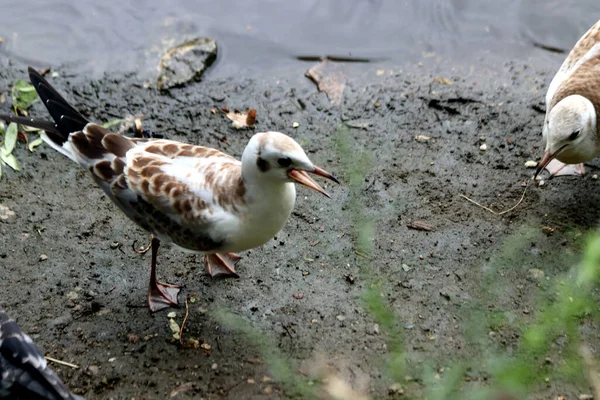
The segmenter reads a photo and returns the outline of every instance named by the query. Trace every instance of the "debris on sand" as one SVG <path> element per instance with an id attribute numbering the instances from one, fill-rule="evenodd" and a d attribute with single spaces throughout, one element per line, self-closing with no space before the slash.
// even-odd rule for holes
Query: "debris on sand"
<path id="1" fill-rule="evenodd" d="M 231 111 L 226 107 L 219 109 L 232 121 L 232 125 L 234 129 L 254 128 L 255 126 L 257 113 L 255 109 L 250 109 L 246 111 L 242 112 L 235 109 Z"/>
<path id="2" fill-rule="evenodd" d="M 314 66 L 307 71 L 306 76 L 312 80 L 317 85 L 320 92 L 325 92 L 329 100 L 334 106 L 338 106 L 341 104 L 346 83 L 346 77 L 340 69 L 338 63 L 331 62 L 327 59 L 324 59 L 318 64 Z"/>
<path id="3" fill-rule="evenodd" d="M 419 142 L 424 143 L 430 141 L 432 138 L 428 136 L 424 135 L 418 135 L 414 137 L 415 140 Z"/>
<path id="4" fill-rule="evenodd" d="M 295 292 L 291 295 L 296 299 L 303 299 L 304 297 L 304 293 L 300 292 Z"/>
<path id="5" fill-rule="evenodd" d="M 536 168 L 538 164 L 539 163 L 533 160 L 530 160 L 526 161 L 525 164 L 524 164 L 526 168 Z"/>
<path id="6" fill-rule="evenodd" d="M 157 86 L 159 90 L 165 90 L 184 85 L 193 80 L 199 79 L 206 69 L 210 67 L 216 58 L 217 54 L 217 44 L 214 39 L 198 37 L 176 46 L 170 49 L 162 56 L 159 69 L 160 73 L 157 82 Z"/>
<path id="7" fill-rule="evenodd" d="M 413 221 L 406 225 L 410 229 L 424 231 L 434 231 L 434 227 L 432 225 L 428 224 L 423 221 Z"/>
<path id="8" fill-rule="evenodd" d="M 0 220 L 6 220 L 11 217 L 15 215 L 15 212 L 11 210 L 10 209 L 10 208 L 4 205 L 0 204 Z"/>

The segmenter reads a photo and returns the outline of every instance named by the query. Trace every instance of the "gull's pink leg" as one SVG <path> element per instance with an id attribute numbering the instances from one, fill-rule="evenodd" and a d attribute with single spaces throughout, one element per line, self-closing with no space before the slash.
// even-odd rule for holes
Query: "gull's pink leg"
<path id="1" fill-rule="evenodd" d="M 585 172 L 584 166 L 582 163 L 578 164 L 565 164 L 555 159 L 554 159 L 544 168 L 553 176 L 583 176 Z"/>
<path id="2" fill-rule="evenodd" d="M 172 285 L 163 283 L 157 280 L 156 275 L 156 266 L 158 249 L 160 245 L 160 241 L 154 237 L 152 237 L 151 246 L 152 253 L 151 270 L 148 293 L 148 305 L 151 312 L 155 312 L 169 307 L 178 305 L 177 296 L 180 290 L 180 286 Z"/>
<path id="3" fill-rule="evenodd" d="M 235 271 L 235 265 L 241 258 L 240 256 L 234 253 L 225 253 L 221 254 L 217 253 L 218 254 L 213 254 L 205 255 L 205 262 L 206 270 L 207 274 L 213 277 L 220 275 L 223 275 L 236 278 L 239 278 L 239 276 Z"/>

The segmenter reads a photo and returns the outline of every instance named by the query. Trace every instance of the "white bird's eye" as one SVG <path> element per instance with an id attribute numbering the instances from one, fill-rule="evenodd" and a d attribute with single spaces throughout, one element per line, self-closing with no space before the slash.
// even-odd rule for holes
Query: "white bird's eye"
<path id="1" fill-rule="evenodd" d="M 291 158 L 287 157 L 285 158 L 279 158 L 278 160 L 278 164 L 282 167 L 289 167 L 292 163 L 292 162 Z"/>
<path id="2" fill-rule="evenodd" d="M 569 140 L 571 140 L 571 141 L 576 139 L 580 133 L 581 131 L 581 129 L 575 131 L 569 136 Z"/>

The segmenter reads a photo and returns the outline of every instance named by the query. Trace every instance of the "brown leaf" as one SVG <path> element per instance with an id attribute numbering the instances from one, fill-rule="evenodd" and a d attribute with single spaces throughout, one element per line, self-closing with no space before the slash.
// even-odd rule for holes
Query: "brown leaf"
<path id="1" fill-rule="evenodd" d="M 255 126 L 256 120 L 256 114 L 257 114 L 255 109 L 250 109 L 244 112 L 240 112 L 237 110 L 229 111 L 228 107 L 224 107 L 220 110 L 232 121 L 232 125 L 235 129 L 252 128 Z"/>
<path id="2" fill-rule="evenodd" d="M 414 221 L 406 225 L 408 228 L 417 230 L 426 231 L 433 231 L 434 227 L 433 226 L 422 221 Z"/>
<path id="3" fill-rule="evenodd" d="M 325 92 L 331 103 L 335 106 L 339 106 L 341 103 L 343 98 L 343 94 L 346 82 L 346 77 L 340 69 L 338 63 L 334 63 L 326 59 L 314 66 L 307 71 L 306 76 L 316 83 L 320 92 Z"/>
<path id="4" fill-rule="evenodd" d="M 24 132 L 20 131 L 18 131 L 17 136 L 17 138 L 25 142 L 26 146 L 28 143 L 28 138 Z"/>

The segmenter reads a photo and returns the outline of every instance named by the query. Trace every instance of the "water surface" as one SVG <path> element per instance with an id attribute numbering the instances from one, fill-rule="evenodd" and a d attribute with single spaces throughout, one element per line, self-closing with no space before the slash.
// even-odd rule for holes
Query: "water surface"
<path id="1" fill-rule="evenodd" d="M 211 76 L 250 75 L 268 74 L 275 67 L 281 68 L 298 63 L 297 56 L 322 56 L 329 55 L 391 61 L 397 63 L 421 57 L 425 53 L 464 55 L 505 54 L 507 58 L 526 57 L 543 47 L 566 50 L 600 17 L 600 2 L 596 0 L 299 0 L 210 0 L 126 0 L 101 2 L 96 0 L 2 0 L 4 20 L 0 27 L 0 36 L 5 40 L 0 49 L 16 61 L 41 67 L 67 64 L 76 71 L 97 74 L 107 71 L 129 71 L 146 72 L 155 70 L 160 54 L 168 47 L 186 38 L 199 35 L 217 38 L 220 48 L 217 68 L 212 69 Z"/>

